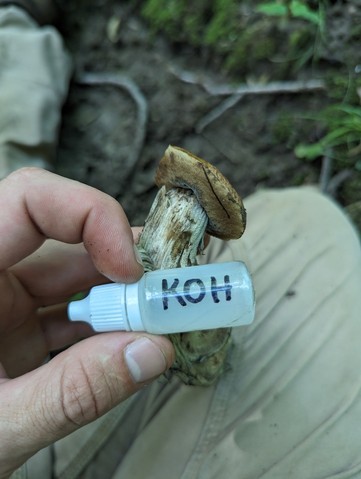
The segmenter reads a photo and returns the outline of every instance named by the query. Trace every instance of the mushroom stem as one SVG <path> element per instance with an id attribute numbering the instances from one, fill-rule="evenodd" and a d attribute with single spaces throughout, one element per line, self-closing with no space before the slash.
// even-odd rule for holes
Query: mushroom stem
<path id="1" fill-rule="evenodd" d="M 203 241 L 208 221 L 208 216 L 191 190 L 180 188 L 171 188 L 167 191 L 164 185 L 159 191 L 151 208 L 138 244 L 138 248 L 144 262 L 146 270 L 160 269 L 189 266 L 197 264 L 196 256 L 203 252 Z M 230 344 L 230 328 L 214 330 L 200 331 L 168 335 L 176 350 L 176 359 L 172 369 L 181 379 L 186 384 L 207 386 L 215 382 L 223 371 L 228 348 Z"/>
<path id="2" fill-rule="evenodd" d="M 159 191 L 153 203 L 140 238 L 138 246 L 141 254 L 145 261 L 146 268 L 153 269 L 163 269 L 189 266 L 197 264 L 196 256 L 203 250 L 203 240 L 208 220 L 207 215 L 191 191 L 178 188 L 173 188 L 168 191 L 163 186 Z"/>

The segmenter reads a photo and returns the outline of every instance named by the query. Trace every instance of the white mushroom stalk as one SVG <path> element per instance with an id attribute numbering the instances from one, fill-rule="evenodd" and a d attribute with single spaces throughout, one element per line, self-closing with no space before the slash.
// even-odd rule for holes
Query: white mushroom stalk
<path id="1" fill-rule="evenodd" d="M 196 257 L 203 249 L 203 241 L 208 219 L 206 214 L 194 195 L 188 190 L 177 188 L 173 188 L 167 191 L 164 185 L 159 191 L 153 203 L 144 227 L 138 246 L 142 256 L 146 253 L 145 260 L 151 263 L 150 269 L 163 269 L 188 266 L 197 264 Z"/>
<path id="2" fill-rule="evenodd" d="M 246 218 L 245 212 L 241 199 L 229 183 L 217 169 L 203 160 L 182 149 L 170 146 L 160 162 L 156 176 L 156 184 L 161 187 L 154 201 L 137 245 L 147 270 L 172 268 L 197 265 L 197 255 L 202 254 L 204 247 L 204 237 L 206 233 L 225 239 L 237 238 L 241 236 L 245 228 Z M 176 349 L 176 359 L 172 369 L 187 384 L 207 386 L 215 382 L 225 369 L 227 354 L 230 344 L 231 328 L 198 331 L 168 335 Z"/>

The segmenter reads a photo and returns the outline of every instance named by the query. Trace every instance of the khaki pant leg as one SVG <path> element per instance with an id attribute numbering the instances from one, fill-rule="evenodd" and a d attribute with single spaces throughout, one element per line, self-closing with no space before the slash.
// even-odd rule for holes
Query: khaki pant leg
<path id="1" fill-rule="evenodd" d="M 175 478 L 295 479 L 335 477 L 361 477 L 360 445 L 361 431 L 358 425 L 361 414 L 361 259 L 360 244 L 354 229 L 340 210 L 329 200 L 313 189 L 302 188 L 280 191 L 266 191 L 255 194 L 246 201 L 249 221 L 243 240 L 226 243 L 213 241 L 204 260 L 211 261 L 237 259 L 240 254 L 247 262 L 253 276 L 257 299 L 256 320 L 249 328 L 246 341 L 242 344 L 240 328 L 233 333 L 235 345 L 230 356 L 230 369 L 214 387 L 205 389 L 180 386 L 177 391 L 148 422 L 131 446 L 113 478 L 131 479 L 144 478 L 150 479 Z"/>
<path id="2" fill-rule="evenodd" d="M 71 63 L 58 32 L 52 27 L 40 27 L 22 10 L 13 6 L 0 8 L 0 179 L 22 166 L 33 166 L 48 167 L 52 161 L 56 147 L 61 107 L 66 95 L 71 71 Z M 52 477 L 51 452 L 47 447 L 32 458 L 12 476 L 17 479 L 31 477 L 44 479 Z"/>
<path id="3" fill-rule="evenodd" d="M 71 63 L 58 32 L 52 27 L 39 27 L 25 11 L 13 6 L 0 8 L 0 179 L 16 169 L 25 166 L 49 167 L 54 158 L 60 119 L 61 107 L 67 93 L 71 70 Z"/>

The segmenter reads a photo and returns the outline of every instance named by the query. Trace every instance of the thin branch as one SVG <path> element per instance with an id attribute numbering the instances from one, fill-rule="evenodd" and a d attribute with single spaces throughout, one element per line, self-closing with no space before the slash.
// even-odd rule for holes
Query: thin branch
<path id="1" fill-rule="evenodd" d="M 320 170 L 319 185 L 320 189 L 323 193 L 327 192 L 331 177 L 333 159 L 329 156 L 327 155 L 322 158 L 321 171 Z"/>
<path id="2" fill-rule="evenodd" d="M 326 192 L 331 196 L 335 197 L 338 190 L 342 184 L 352 176 L 353 172 L 352 170 L 348 169 L 343 169 L 331 178 L 328 185 L 327 186 Z"/>
<path id="3" fill-rule="evenodd" d="M 329 195 L 333 197 L 336 197 L 338 190 L 343 183 L 352 176 L 352 169 L 344 169 L 332 176 L 332 171 L 333 159 L 329 155 L 323 157 L 320 175 L 319 184 L 320 190 L 324 193 Z"/>
<path id="4" fill-rule="evenodd" d="M 228 110 L 237 104 L 244 95 L 242 94 L 234 94 L 219 103 L 216 107 L 211 110 L 199 120 L 195 127 L 195 131 L 200 134 L 206 127 L 217 119 L 221 116 Z"/>
<path id="5" fill-rule="evenodd" d="M 171 65 L 170 71 L 174 76 L 183 82 L 200 86 L 209 94 L 217 96 L 238 94 L 238 95 L 261 94 L 299 93 L 302 93 L 310 91 L 325 90 L 326 86 L 324 81 L 320 79 L 313 79 L 302 81 L 271 82 L 263 84 L 241 84 L 237 85 L 225 84 L 216 84 L 205 79 L 199 75 L 191 72 L 179 69 Z"/>
<path id="6" fill-rule="evenodd" d="M 270 82 L 265 84 L 241 84 L 237 85 L 225 84 L 216 84 L 201 76 L 192 72 L 180 69 L 174 66 L 169 66 L 170 72 L 177 78 L 183 82 L 199 86 L 212 96 L 229 96 L 199 120 L 195 128 L 197 133 L 202 133 L 205 128 L 234 106 L 246 95 L 274 94 L 301 93 L 312 91 L 325 90 L 326 86 L 323 80 L 316 79 L 312 79 L 305 81 Z"/>
<path id="7" fill-rule="evenodd" d="M 133 165 L 129 175 L 131 175 L 138 163 L 145 141 L 148 118 L 148 104 L 146 99 L 136 83 L 128 77 L 120 74 L 103 72 L 99 73 L 84 72 L 77 76 L 75 81 L 80 85 L 91 86 L 112 86 L 118 89 L 124 90 L 133 100 L 137 108 L 137 125 L 135 133 L 133 146 L 129 150 L 129 163 Z"/>

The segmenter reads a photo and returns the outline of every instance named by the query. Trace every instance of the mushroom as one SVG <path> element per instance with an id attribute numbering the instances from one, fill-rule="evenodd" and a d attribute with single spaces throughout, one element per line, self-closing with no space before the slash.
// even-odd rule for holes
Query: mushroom
<path id="1" fill-rule="evenodd" d="M 169 146 L 159 164 L 156 174 L 155 180 L 158 187 L 165 186 L 167 190 L 174 188 L 181 188 L 191 190 L 207 214 L 208 220 L 206 232 L 213 236 L 226 240 L 239 238 L 243 234 L 246 224 L 246 212 L 240 197 L 225 177 L 212 165 L 182 148 Z"/>
<path id="2" fill-rule="evenodd" d="M 239 238 L 243 234 L 246 224 L 246 213 L 241 199 L 225 177 L 214 166 L 179 147 L 169 146 L 159 164 L 155 180 L 160 189 L 153 203 L 145 223 L 138 245 L 146 270 L 191 266 L 197 264 L 197 255 L 203 253 L 205 233 L 227 240 Z M 176 358 L 172 370 L 178 374 L 184 383 L 195 385 L 209 385 L 215 382 L 224 370 L 227 353 L 230 344 L 231 328 L 173 334 L 169 335 L 176 351 Z"/>

